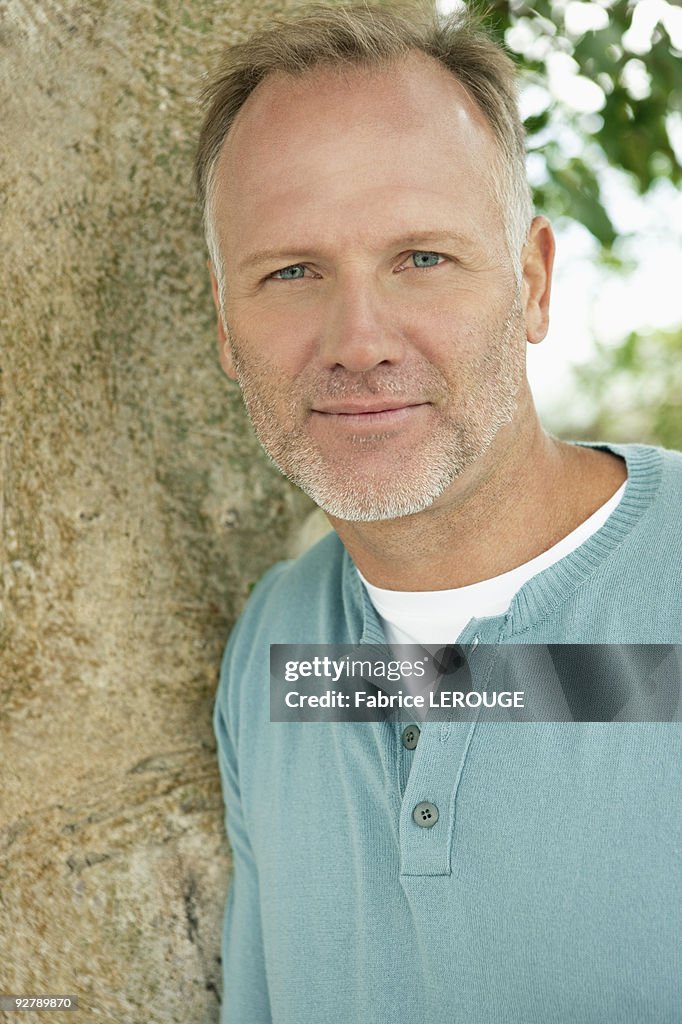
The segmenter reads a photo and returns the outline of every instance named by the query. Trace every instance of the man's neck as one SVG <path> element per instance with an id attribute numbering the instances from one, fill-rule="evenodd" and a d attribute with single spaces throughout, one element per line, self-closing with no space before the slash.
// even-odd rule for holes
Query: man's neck
<path id="1" fill-rule="evenodd" d="M 505 427 L 487 453 L 463 473 L 431 508 L 415 515 L 373 523 L 355 523 L 332 519 L 332 524 L 363 576 L 374 585 L 387 589 L 409 591 L 433 591 L 460 587 L 497 576 L 527 562 L 560 541 L 606 502 L 628 476 L 624 461 L 611 453 L 567 444 L 545 434 L 535 417 L 523 428 Z"/>

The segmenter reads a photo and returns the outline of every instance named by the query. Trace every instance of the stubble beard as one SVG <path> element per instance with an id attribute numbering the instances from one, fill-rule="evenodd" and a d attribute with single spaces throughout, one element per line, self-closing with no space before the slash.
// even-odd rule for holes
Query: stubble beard
<path id="1" fill-rule="evenodd" d="M 279 383 L 275 377 L 276 369 L 253 355 L 243 358 L 244 346 L 226 330 L 245 407 L 262 448 L 280 471 L 329 515 L 348 522 L 376 522 L 416 514 L 429 508 L 468 467 L 482 457 L 490 448 L 500 429 L 512 420 L 518 408 L 521 385 L 525 379 L 525 327 L 519 292 L 503 322 L 481 323 L 477 328 L 488 336 L 481 359 L 466 370 L 470 378 L 466 387 L 457 389 L 453 416 L 453 398 L 445 376 L 425 361 L 407 379 L 403 370 L 379 367 L 368 372 L 334 377 L 330 371 L 313 379 Z M 396 466 L 388 466 L 386 472 L 362 470 L 363 446 L 382 444 L 382 433 L 357 435 L 351 440 L 357 449 L 359 466 L 347 459 L 337 461 L 325 454 L 306 431 L 302 414 L 308 415 L 311 402 L 377 396 L 409 399 L 421 396 L 432 402 L 436 415 L 431 435 L 413 451 L 406 450 Z M 280 410 L 286 408 L 286 423 Z"/>

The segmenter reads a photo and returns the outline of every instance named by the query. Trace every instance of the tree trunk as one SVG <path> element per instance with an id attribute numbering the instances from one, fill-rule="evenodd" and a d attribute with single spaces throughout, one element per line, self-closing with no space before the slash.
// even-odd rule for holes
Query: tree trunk
<path id="1" fill-rule="evenodd" d="M 230 867 L 210 715 L 222 646 L 252 583 L 293 545 L 293 531 L 311 505 L 271 467 L 250 433 L 238 394 L 219 369 L 204 247 L 191 184 L 191 164 L 200 121 L 197 99 L 205 72 L 223 43 L 269 17 L 272 4 L 205 0 L 175 5 L 160 1 L 6 0 L 0 47 L 2 103 L 1 299 L 0 561 L 4 578 L 0 626 L 0 994 L 76 994 L 81 1005 L 72 1022 L 216 1022 L 218 1015 L 220 926 Z"/>

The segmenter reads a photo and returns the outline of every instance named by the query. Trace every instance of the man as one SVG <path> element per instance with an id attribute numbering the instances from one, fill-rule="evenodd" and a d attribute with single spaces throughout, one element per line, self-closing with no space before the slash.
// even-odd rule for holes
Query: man
<path id="1" fill-rule="evenodd" d="M 469 17 L 444 21 L 381 7 L 316 7 L 232 49 L 212 88 L 197 159 L 224 371 L 238 383 L 259 440 L 274 462 L 324 509 L 335 530 L 297 561 L 275 566 L 255 589 L 226 649 L 214 716 L 235 871 L 225 916 L 223 1020 L 247 1024 L 324 1022 L 658 1022 L 680 1020 L 680 728 L 675 723 L 572 723 L 398 722 L 281 723 L 269 721 L 270 644 L 456 643 L 471 656 L 508 644 L 679 644 L 679 534 L 675 527 L 682 486 L 682 456 L 644 445 L 568 445 L 545 433 L 538 419 L 525 375 L 525 346 L 546 336 L 554 244 L 548 220 L 532 216 L 511 62 Z"/>

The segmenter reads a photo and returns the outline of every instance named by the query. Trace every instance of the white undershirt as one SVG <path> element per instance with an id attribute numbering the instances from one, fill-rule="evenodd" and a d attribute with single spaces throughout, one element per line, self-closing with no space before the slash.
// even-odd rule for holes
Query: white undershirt
<path id="1" fill-rule="evenodd" d="M 602 527 L 608 517 L 619 503 L 626 487 L 627 480 L 611 498 L 573 531 L 552 547 L 526 563 L 498 576 L 466 586 L 447 590 L 410 592 L 389 590 L 376 587 L 359 575 L 382 622 L 389 644 L 411 644 L 436 645 L 454 642 L 471 619 L 499 615 L 507 610 L 513 598 L 523 584 L 538 573 L 566 556 Z"/>

